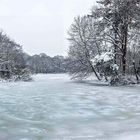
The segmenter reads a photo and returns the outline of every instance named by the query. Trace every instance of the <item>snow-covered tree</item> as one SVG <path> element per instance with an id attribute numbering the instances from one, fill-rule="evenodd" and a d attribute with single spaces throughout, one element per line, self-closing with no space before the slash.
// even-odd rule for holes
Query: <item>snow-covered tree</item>
<path id="1" fill-rule="evenodd" d="M 69 71 L 73 76 L 73 78 L 79 78 L 77 77 L 83 78 L 88 76 L 94 73 L 96 77 L 100 80 L 100 78 L 95 67 L 93 65 L 91 60 L 92 60 L 97 53 L 100 53 L 101 48 L 100 47 L 100 40 L 95 37 L 97 37 L 97 33 L 94 22 L 92 19 L 93 18 L 89 18 L 86 16 L 82 16 L 84 17 L 79 17 L 75 18 L 73 23 L 68 33 L 69 34 L 69 38 L 68 39 L 70 42 L 69 52 L 68 54 L 71 61 L 71 62 L 69 65 Z"/>
<path id="2" fill-rule="evenodd" d="M 18 44 L 14 42 L 16 41 L 11 40 L 7 35 L 2 32 L 0 32 L 0 77 L 6 79 L 14 78 L 16 80 L 23 80 L 19 78 L 19 75 L 21 75 L 21 71 L 25 76 L 25 72 L 27 74 L 28 72 L 28 77 L 29 75 L 29 70 L 27 70 L 26 62 L 24 58 L 24 54 L 22 50 L 22 47 Z M 31 79 L 30 78 L 30 77 L 27 78 Z"/>
<path id="3" fill-rule="evenodd" d="M 70 73 L 77 77 L 77 76 L 81 77 L 85 77 L 89 76 L 93 71 L 99 80 L 103 76 L 107 80 L 111 80 L 113 84 L 118 81 L 125 79 L 124 84 L 127 81 L 126 74 L 135 74 L 138 82 L 138 76 L 140 69 L 140 58 L 139 54 L 140 54 L 139 48 L 140 44 L 139 45 L 140 31 L 140 0 L 98 0 L 98 6 L 92 8 L 91 14 L 81 17 L 76 18 L 74 22 L 71 27 L 69 34 L 70 38 L 69 39 L 70 43 L 69 55 L 71 62 L 71 66 Z M 109 57 L 111 54 L 109 61 L 105 61 L 102 56 Z M 91 69 L 91 65 L 95 70 Z"/>
<path id="4" fill-rule="evenodd" d="M 107 41 L 113 44 L 114 45 L 115 61 L 117 61 L 117 55 L 119 55 L 119 59 L 121 59 L 121 66 L 123 74 L 125 75 L 127 66 L 127 52 L 130 42 L 134 40 L 132 39 L 136 34 L 135 29 L 139 29 L 140 25 L 140 1 L 138 0 L 102 0 L 98 2 L 101 4 L 100 10 L 102 11 L 103 21 L 103 22 L 106 27 L 105 34 L 107 37 Z"/>

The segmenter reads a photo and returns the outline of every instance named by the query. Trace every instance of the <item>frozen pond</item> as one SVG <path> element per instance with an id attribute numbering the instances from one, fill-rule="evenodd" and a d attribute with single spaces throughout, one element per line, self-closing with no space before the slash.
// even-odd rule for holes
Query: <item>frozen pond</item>
<path id="1" fill-rule="evenodd" d="M 61 74 L 57 74 L 55 75 L 51 74 L 49 75 L 39 75 L 35 76 L 35 80 L 32 82 L 4 83 L 0 83 L 0 140 L 139 140 L 140 138 L 140 86 L 122 87 L 121 88 L 115 87 L 100 86 L 97 84 L 92 84 L 76 82 L 71 81 L 68 76 Z"/>

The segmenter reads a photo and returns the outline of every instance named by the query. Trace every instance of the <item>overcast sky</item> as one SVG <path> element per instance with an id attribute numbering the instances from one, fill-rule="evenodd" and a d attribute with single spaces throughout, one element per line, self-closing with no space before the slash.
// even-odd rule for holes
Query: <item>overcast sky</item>
<path id="1" fill-rule="evenodd" d="M 67 31 L 70 25 L 73 21 L 73 18 L 78 15 L 87 14 L 90 12 L 91 7 L 95 4 L 95 0 L 0 0 L 0 28 L 13 39 L 18 43 L 20 43 L 23 47 L 24 51 L 32 55 L 34 54 L 45 53 L 52 56 L 57 55 L 65 55 L 67 51 L 68 47 L 68 43 L 66 39 L 67 37 Z"/>

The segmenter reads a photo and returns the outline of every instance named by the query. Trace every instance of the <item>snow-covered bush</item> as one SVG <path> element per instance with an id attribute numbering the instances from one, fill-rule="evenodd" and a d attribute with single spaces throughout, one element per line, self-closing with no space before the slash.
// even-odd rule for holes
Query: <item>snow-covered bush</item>
<path id="1" fill-rule="evenodd" d="M 99 74 L 107 80 L 111 86 L 118 86 L 125 85 L 134 84 L 136 83 L 135 80 L 127 76 L 123 76 L 122 74 L 119 74 L 119 67 L 118 65 L 114 63 L 114 54 L 111 52 L 104 52 L 99 55 L 95 56 L 95 57 L 92 61 L 94 65 L 98 70 Z"/>
<path id="2" fill-rule="evenodd" d="M 113 60 L 114 56 L 114 55 L 111 51 L 109 52 L 102 52 L 102 53 L 95 56 L 93 60 L 92 60 L 94 64 L 101 63 L 103 63 L 108 62 Z"/>
<path id="3" fill-rule="evenodd" d="M 27 68 L 23 69 L 21 69 L 20 72 L 17 72 L 19 73 L 12 77 L 14 78 L 11 78 L 15 81 L 26 81 L 24 82 L 29 81 L 33 80 L 32 79 L 30 70 Z"/>
<path id="4" fill-rule="evenodd" d="M 117 74 L 117 70 L 118 72 L 119 67 L 116 63 L 115 65 L 113 61 L 114 59 L 114 54 L 111 52 L 103 52 L 99 55 L 96 55 L 94 59 L 92 61 L 93 65 L 97 68 L 100 75 L 105 77 L 106 80 L 108 80 L 108 77 L 116 76 Z"/>

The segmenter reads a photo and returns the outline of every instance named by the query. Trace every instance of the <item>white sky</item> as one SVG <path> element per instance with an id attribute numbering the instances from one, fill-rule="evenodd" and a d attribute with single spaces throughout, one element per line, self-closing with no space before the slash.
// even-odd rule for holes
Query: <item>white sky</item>
<path id="1" fill-rule="evenodd" d="M 24 51 L 32 55 L 33 54 L 45 53 L 48 55 L 53 56 L 58 54 L 59 55 L 65 55 L 67 51 L 68 47 L 67 35 L 67 31 L 72 22 L 74 17 L 79 15 L 88 14 L 90 11 L 91 7 L 95 4 L 95 0 L 0 0 L 0 28 L 13 39 L 18 43 L 20 43 L 23 47 Z"/>

